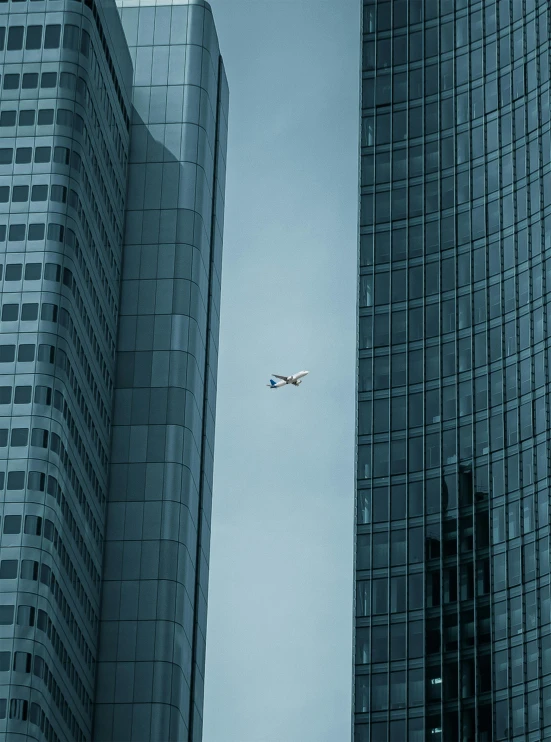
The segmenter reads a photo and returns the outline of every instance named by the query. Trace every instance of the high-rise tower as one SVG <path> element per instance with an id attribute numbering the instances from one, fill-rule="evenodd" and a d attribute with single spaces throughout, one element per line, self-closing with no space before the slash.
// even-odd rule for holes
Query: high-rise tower
<path id="1" fill-rule="evenodd" d="M 359 298 L 355 686 L 355 742 L 535 740 L 551 737 L 551 620 L 549 582 L 549 522 L 548 299 L 551 277 L 547 252 L 551 247 L 551 151 L 549 87 L 549 5 L 538 0 L 393 0 L 363 0 L 363 33 Z"/>
<path id="2" fill-rule="evenodd" d="M 115 5 L 70 0 L 43 2 L 0 3 L 0 275 L 2 283 L 0 326 L 0 473 L 1 524 L 0 559 L 0 729 L 9 739 L 87 740 L 91 738 L 107 490 L 112 396 L 115 377 L 115 355 L 131 102 L 131 64 Z"/>
<path id="3" fill-rule="evenodd" d="M 202 0 L 157 4 L 87 0 L 11 0 L 0 3 L 0 414 L 0 736 L 45 740 L 199 740 L 201 736 L 225 166 L 227 88 L 210 7 Z"/>
<path id="4" fill-rule="evenodd" d="M 95 741 L 148 740 L 181 742 L 201 740 L 217 363 L 228 93 L 211 10 L 203 0 L 181 3 L 120 1 L 119 8 L 134 67 L 133 110 L 115 396 L 96 708 Z"/>

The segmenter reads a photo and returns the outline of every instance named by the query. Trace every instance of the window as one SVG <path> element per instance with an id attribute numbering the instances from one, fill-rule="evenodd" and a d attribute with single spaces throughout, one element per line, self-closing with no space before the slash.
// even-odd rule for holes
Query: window
<path id="1" fill-rule="evenodd" d="M 13 157 L 13 148 L 0 148 L 0 165 L 7 164 L 11 164 Z"/>
<path id="2" fill-rule="evenodd" d="M 34 89 L 38 88 L 38 73 L 24 73 L 22 80 L 22 89 Z"/>
<path id="3" fill-rule="evenodd" d="M 42 564 L 40 572 L 40 580 L 43 584 L 50 585 L 52 577 L 52 571 L 50 567 L 46 564 Z"/>
<path id="4" fill-rule="evenodd" d="M 12 193 L 12 202 L 17 203 L 27 202 L 29 198 L 29 185 L 17 185 L 13 186 Z M 30 162 L 30 158 L 28 161 Z"/>
<path id="5" fill-rule="evenodd" d="M 9 199 L 9 186 L 1 186 L 0 189 L 0 203 L 8 203 Z"/>
<path id="6" fill-rule="evenodd" d="M 381 579 L 377 579 L 373 581 L 373 614 L 385 614 L 388 610 L 388 581 L 385 577 Z M 385 656 L 382 661 L 386 660 Z M 386 641 L 385 643 L 385 650 L 386 648 Z"/>
<path id="7" fill-rule="evenodd" d="M 41 271 L 42 267 L 41 263 L 27 263 L 25 267 L 25 274 L 24 276 L 25 280 L 39 280 L 41 277 Z M 44 225 L 38 225 L 42 227 Z"/>
<path id="8" fill-rule="evenodd" d="M 77 193 L 73 189 L 69 189 L 69 198 L 68 202 L 69 204 L 73 209 L 78 210 L 79 203 L 79 199 Z"/>
<path id="9" fill-rule="evenodd" d="M 8 31 L 8 35 L 7 50 L 21 50 L 23 47 L 23 36 L 24 26 L 11 26 Z"/>
<path id="10" fill-rule="evenodd" d="M 25 652 L 14 652 L 14 660 L 13 667 L 14 671 L 25 673 L 30 673 L 31 669 L 31 664 L 32 654 Z"/>
<path id="11" fill-rule="evenodd" d="M 35 122 L 35 109 L 30 109 L 26 110 L 21 110 L 19 113 L 19 126 L 33 126 Z"/>
<path id="12" fill-rule="evenodd" d="M 57 322 L 57 315 L 58 309 L 57 305 L 52 304 L 44 302 L 42 305 L 41 314 L 41 319 L 46 321 Z"/>
<path id="13" fill-rule="evenodd" d="M 55 359 L 55 347 L 47 344 L 40 344 L 38 352 L 38 360 L 42 362 L 53 364 Z M 0 347 L 0 356 L 1 354 L 1 345 Z"/>
<path id="14" fill-rule="evenodd" d="M 76 80 L 76 85 L 77 95 L 81 98 L 85 98 L 87 94 L 87 86 L 83 78 L 79 76 Z"/>
<path id="15" fill-rule="evenodd" d="M 35 321 L 38 317 L 38 303 L 25 303 L 22 305 L 21 320 L 24 321 Z"/>
<path id="16" fill-rule="evenodd" d="M 47 666 L 42 658 L 36 655 L 34 658 L 33 674 L 39 677 L 44 677 L 44 673 Z M 31 716 L 32 714 L 32 706 L 31 708 Z"/>
<path id="17" fill-rule="evenodd" d="M 73 151 L 70 154 L 70 167 L 80 172 L 81 168 L 81 158 L 79 154 Z M 69 150 L 66 149 L 67 159 L 69 155 Z M 57 148 L 55 149 L 65 149 L 65 148 Z"/>
<path id="18" fill-rule="evenodd" d="M 54 150 L 54 162 L 65 165 L 68 165 L 70 160 L 70 150 L 64 147 L 56 146 Z"/>
<path id="19" fill-rule="evenodd" d="M 369 701 L 370 679 L 369 675 L 357 675 L 355 680 L 356 684 L 355 689 L 355 711 L 363 713 L 369 711 Z"/>
<path id="20" fill-rule="evenodd" d="M 48 448 L 48 431 L 44 429 L 38 428 L 33 428 L 31 438 L 31 445 L 42 448 Z"/>
<path id="21" fill-rule="evenodd" d="M 11 404 L 11 396 L 12 386 L 0 386 L 0 404 Z"/>
<path id="22" fill-rule="evenodd" d="M 13 90 L 18 89 L 19 85 L 19 74 L 4 74 L 4 82 L 3 86 L 5 90 Z"/>
<path id="23" fill-rule="evenodd" d="M 22 605 L 18 606 L 17 619 L 17 624 L 24 626 L 34 626 L 35 620 L 35 608 L 30 606 Z"/>
<path id="24" fill-rule="evenodd" d="M 13 362 L 15 359 L 15 345 L 0 345 L 0 363 L 5 362 Z"/>
<path id="25" fill-rule="evenodd" d="M 13 428 L 11 434 L 11 446 L 18 447 L 22 447 L 27 446 L 28 442 L 28 428 Z"/>
<path id="26" fill-rule="evenodd" d="M 18 560 L 2 560 L 0 563 L 0 579 L 17 579 L 18 564 Z M 5 653 L 0 653 L 0 655 L 3 654 Z"/>
<path id="27" fill-rule="evenodd" d="M 4 304 L 2 307 L 2 312 L 1 317 L 2 321 L 15 321 L 18 319 L 19 309 L 19 305 L 15 304 Z"/>
<path id="28" fill-rule="evenodd" d="M 32 386 L 15 386 L 14 404 L 27 404 L 31 402 L 31 398 Z"/>
<path id="29" fill-rule="evenodd" d="M 58 109 L 56 119 L 58 125 L 64 126 L 71 127 L 73 119 L 72 112 L 66 109 Z"/>
<path id="30" fill-rule="evenodd" d="M 19 490 L 23 490 L 24 486 L 25 478 L 25 471 L 12 471 L 8 473 L 7 489 L 15 491 Z"/>
<path id="31" fill-rule="evenodd" d="M 30 490 L 44 492 L 45 488 L 45 473 L 36 471 L 30 471 L 28 477 L 28 489 Z"/>
<path id="32" fill-rule="evenodd" d="M 38 561 L 23 559 L 21 563 L 21 571 L 20 575 L 22 579 L 25 579 L 34 581 L 38 581 Z"/>
<path id="33" fill-rule="evenodd" d="M 14 605 L 0 605 L 0 625 L 9 625 L 13 624 L 14 614 Z"/>
<path id="34" fill-rule="evenodd" d="M 76 88 L 76 79 L 77 81 L 76 75 L 66 72 L 60 72 L 60 81 L 59 83 L 60 87 L 74 91 Z"/>
<path id="35" fill-rule="evenodd" d="M 57 72 L 44 72 L 41 76 L 41 88 L 50 89 L 56 87 L 57 81 Z"/>
<path id="36" fill-rule="evenodd" d="M 24 241 L 25 237 L 25 224 L 12 224 L 9 229 L 9 233 L 8 240 L 14 242 L 20 242 Z"/>
<path id="37" fill-rule="evenodd" d="M 0 114 L 0 127 L 8 127 L 15 126 L 16 118 L 16 113 L 13 109 L 9 111 L 2 111 Z"/>
<path id="38" fill-rule="evenodd" d="M 90 42 L 90 36 L 86 30 L 82 29 L 81 44 L 80 52 L 87 57 L 89 56 Z"/>
<path id="39" fill-rule="evenodd" d="M 47 405 L 47 406 L 51 405 L 52 389 L 47 386 L 38 385 L 35 390 L 35 397 L 34 399 L 35 403 L 40 404 Z M 28 386 L 29 390 L 32 388 Z"/>
<path id="40" fill-rule="evenodd" d="M 41 49 L 42 39 L 42 25 L 31 25 L 27 27 L 27 31 L 25 48 L 29 50 Z"/>
<path id="41" fill-rule="evenodd" d="M 406 639 L 406 624 L 404 623 L 391 625 L 391 660 L 401 660 L 405 659 Z"/>
<path id="42" fill-rule="evenodd" d="M 27 237 L 28 241 L 36 241 L 44 239 L 45 230 L 45 226 L 42 222 L 42 224 L 29 224 L 28 229 L 28 235 Z"/>
<path id="43" fill-rule="evenodd" d="M 64 30 L 63 45 L 64 49 L 69 49 L 75 51 L 79 50 L 80 35 L 80 31 L 78 27 L 70 24 L 65 24 Z"/>
<path id="44" fill-rule="evenodd" d="M 58 242 L 63 242 L 64 238 L 64 227 L 61 225 L 53 223 L 49 223 L 48 226 L 47 239 Z"/>
<path id="45" fill-rule="evenodd" d="M 4 518 L 4 528 L 3 530 L 4 534 L 8 534 L 13 535 L 21 533 L 21 515 L 6 515 Z"/>
<path id="46" fill-rule="evenodd" d="M 21 147 L 16 149 L 16 153 L 15 162 L 18 164 L 23 164 L 30 163 L 32 158 L 32 147 Z"/>
<path id="47" fill-rule="evenodd" d="M 381 533 L 373 533 L 373 558 L 372 567 L 375 568 L 386 567 L 388 564 L 388 533 L 385 532 Z M 376 489 L 373 496 L 374 502 L 376 504 L 378 496 L 382 496 L 382 493 Z M 374 512 L 374 520 L 382 520 L 381 518 L 377 518 Z"/>
<path id="48" fill-rule="evenodd" d="M 38 125 L 53 125 L 53 109 L 40 109 L 38 112 L 38 122 L 37 120 Z"/>
<path id="49" fill-rule="evenodd" d="M 66 203 L 67 199 L 67 189 L 65 186 L 57 185 L 51 185 L 51 200 L 55 202 Z"/>
<path id="50" fill-rule="evenodd" d="M 42 518 L 39 516 L 30 515 L 25 517 L 24 533 L 28 535 L 35 536 L 40 536 L 42 532 Z"/>
<path id="51" fill-rule="evenodd" d="M 42 202 L 47 200 L 48 194 L 48 185 L 32 185 L 31 200 L 33 202 Z"/>
<path id="52" fill-rule="evenodd" d="M 356 568 L 359 570 L 369 569 L 371 565 L 371 538 L 369 534 L 359 534 L 357 540 L 357 559 Z"/>
<path id="53" fill-rule="evenodd" d="M 10 264 L 6 265 L 5 280 L 8 281 L 17 281 L 21 280 L 22 270 L 22 263 L 17 263 L 15 264 Z"/>
<path id="54" fill-rule="evenodd" d="M 44 523 L 44 537 L 48 540 L 52 542 L 54 541 L 57 532 L 54 526 L 52 520 L 46 519 Z"/>
<path id="55" fill-rule="evenodd" d="M 372 656 L 371 658 L 373 662 L 386 662 L 388 659 L 388 627 L 384 626 L 374 626 L 372 629 Z"/>
<path id="56" fill-rule="evenodd" d="M 59 264 L 50 263 L 46 263 L 44 271 L 44 276 L 45 280 L 57 282 L 61 281 L 60 280 L 60 275 L 61 273 Z"/>
<path id="57" fill-rule="evenodd" d="M 61 25 L 46 25 L 44 40 L 44 49 L 55 49 L 59 48 L 60 42 Z"/>
<path id="58" fill-rule="evenodd" d="M 406 676 L 405 672 L 393 672 L 391 675 L 391 708 L 406 708 Z"/>
<path id="59" fill-rule="evenodd" d="M 50 161 L 51 155 L 51 147 L 47 146 L 39 146 L 41 147 L 36 147 L 35 151 L 34 158 L 35 163 L 46 163 Z"/>

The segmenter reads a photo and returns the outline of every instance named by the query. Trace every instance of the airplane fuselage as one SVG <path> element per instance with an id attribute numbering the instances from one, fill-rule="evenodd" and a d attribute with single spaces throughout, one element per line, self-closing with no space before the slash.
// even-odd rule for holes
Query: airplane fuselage
<path id="1" fill-rule="evenodd" d="M 301 371 L 291 376 L 287 382 L 288 383 L 298 386 L 301 382 L 303 377 L 307 375 L 310 372 L 306 371 Z"/>
<path id="2" fill-rule="evenodd" d="M 291 385 L 298 386 L 302 383 L 302 379 L 310 372 L 307 371 L 301 371 L 297 373 L 290 376 L 285 377 L 273 374 L 277 378 L 281 380 L 275 383 L 272 379 L 268 385 L 268 386 L 273 389 L 279 388 L 283 386 L 291 384 Z"/>

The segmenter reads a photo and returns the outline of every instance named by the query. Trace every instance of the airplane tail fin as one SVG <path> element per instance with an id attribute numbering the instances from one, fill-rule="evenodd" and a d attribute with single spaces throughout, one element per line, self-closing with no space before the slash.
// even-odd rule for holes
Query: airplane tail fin
<path id="1" fill-rule="evenodd" d="M 271 388 L 275 387 L 276 383 L 273 379 L 270 379 L 270 384 L 266 386 L 272 387 Z"/>

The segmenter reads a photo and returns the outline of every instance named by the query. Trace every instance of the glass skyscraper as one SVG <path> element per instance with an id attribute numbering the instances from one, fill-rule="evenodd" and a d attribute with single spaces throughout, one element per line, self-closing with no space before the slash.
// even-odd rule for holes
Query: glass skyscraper
<path id="1" fill-rule="evenodd" d="M 7 739 L 66 740 L 200 740 L 201 734 L 223 215 L 228 92 L 210 8 L 203 0 L 156 4 L 87 0 L 8 0 L 0 3 L 0 392 L 0 735 Z"/>
<path id="2" fill-rule="evenodd" d="M 551 629 L 548 468 L 550 429 L 548 401 L 551 264 L 551 179 L 549 3 L 539 0 L 363 0 L 363 26 L 359 277 L 354 742 L 551 740 Z"/>
<path id="3" fill-rule="evenodd" d="M 218 339 L 228 93 L 212 16 L 206 3 L 166 4 L 120 0 L 119 8 L 134 67 L 133 110 L 114 409 L 110 488 L 103 581 L 103 595 L 94 742 L 127 740 L 196 741 L 201 739 L 203 698 Z"/>

